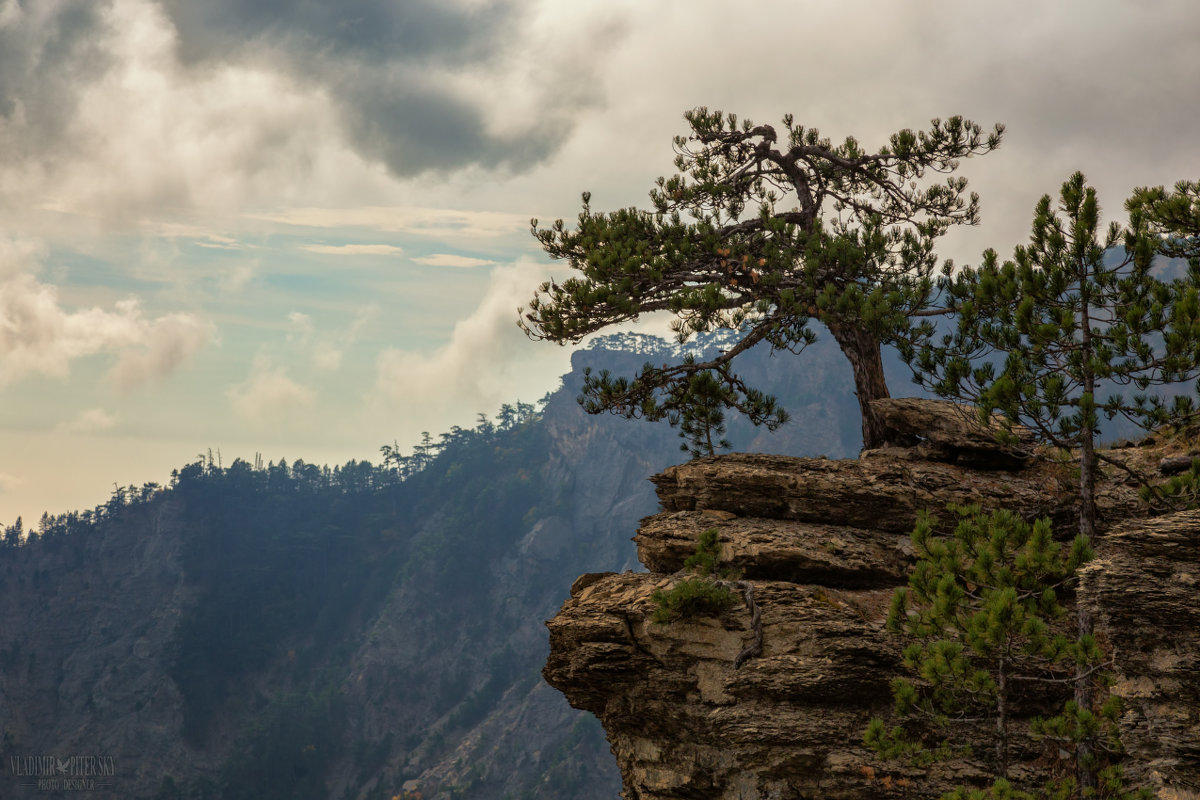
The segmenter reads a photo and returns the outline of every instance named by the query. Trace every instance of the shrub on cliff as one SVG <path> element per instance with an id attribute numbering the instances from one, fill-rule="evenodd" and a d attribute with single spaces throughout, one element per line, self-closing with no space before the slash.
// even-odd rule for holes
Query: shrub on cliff
<path id="1" fill-rule="evenodd" d="M 737 604 L 737 596 L 728 588 L 718 581 L 720 547 L 718 530 L 711 528 L 700 533 L 696 550 L 684 563 L 684 568 L 693 571 L 697 576 L 680 580 L 668 590 L 656 589 L 651 598 L 657 606 L 651 620 L 657 623 L 664 624 L 678 619 L 696 616 L 722 613 Z"/>

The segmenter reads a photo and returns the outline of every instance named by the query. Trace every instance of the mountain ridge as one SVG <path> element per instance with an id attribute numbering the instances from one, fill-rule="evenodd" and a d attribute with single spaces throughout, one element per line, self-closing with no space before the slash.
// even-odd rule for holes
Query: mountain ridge
<path id="1" fill-rule="evenodd" d="M 0 656 L 8 668 L 0 679 L 0 757 L 64 753 L 83 747 L 114 757 L 116 797 L 393 798 L 414 780 L 426 797 L 612 798 L 620 779 L 599 725 L 569 707 L 538 675 L 548 650 L 542 620 L 554 614 L 575 575 L 598 568 L 626 571 L 637 564 L 629 533 L 657 506 L 648 477 L 680 459 L 679 440 L 668 426 L 584 414 L 574 399 L 585 367 L 631 372 L 649 357 L 671 359 L 674 345 L 637 338 L 637 353 L 616 349 L 629 342 L 603 339 L 572 356 L 572 371 L 536 410 L 520 405 L 470 431 L 456 429 L 380 466 L 354 461 L 342 466 L 194 462 L 178 470 L 171 486 L 120 489 L 100 508 L 46 519 L 41 535 L 0 549 Z M 848 370 L 832 343 L 819 344 L 787 370 L 765 352 L 744 355 L 746 377 L 777 393 L 804 419 L 770 435 L 733 420 L 730 435 L 738 448 L 835 455 L 855 450 L 857 426 Z M 0 784 L 15 791 L 17 779 L 0 758 Z M 29 629 L 59 633 L 29 638 Z"/>

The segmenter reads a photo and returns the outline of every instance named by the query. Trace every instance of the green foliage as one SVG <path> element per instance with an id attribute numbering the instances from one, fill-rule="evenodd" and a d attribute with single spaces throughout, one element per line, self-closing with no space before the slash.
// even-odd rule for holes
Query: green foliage
<path id="1" fill-rule="evenodd" d="M 1088 540 L 1080 534 L 1067 546 L 1054 541 L 1048 519 L 1030 524 L 1005 509 L 984 514 L 977 506 L 952 508 L 958 519 L 951 537 L 936 536 L 934 517 L 922 515 L 912 535 L 917 559 L 906 588 L 896 591 L 887 619 L 887 630 L 904 637 L 903 666 L 912 677 L 893 680 L 894 716 L 901 722 L 890 727 L 881 718 L 872 719 L 863 742 L 884 758 L 926 765 L 954 754 L 967 729 L 992 738 L 991 765 L 996 782 L 988 789 L 963 787 L 942 800 L 990 800 L 1077 796 L 1072 777 L 1063 777 L 1037 794 L 1009 784 L 1010 728 L 1018 698 L 1028 704 L 1031 687 L 1041 687 L 1043 705 L 1053 705 L 1056 694 L 1061 713 L 1032 722 L 1032 735 L 1053 745 L 1052 752 L 1072 752 L 1081 741 L 1106 740 L 1107 748 L 1088 750 L 1089 766 L 1102 772 L 1117 789 L 1095 797 L 1130 797 L 1110 766 L 1100 762 L 1120 751 L 1116 736 L 1117 702 L 1111 697 L 1097 715 L 1069 700 L 1077 669 L 1090 670 L 1099 682 L 1104 658 L 1093 636 L 1064 636 L 1062 596 L 1078 568 L 1093 556 Z"/>
<path id="2" fill-rule="evenodd" d="M 1170 257 L 1179 257 L 1188 259 L 1193 270 L 1200 270 L 1200 182 L 1179 181 L 1171 192 L 1162 187 L 1138 188 L 1125 205 L 1131 214 L 1143 213 L 1151 234 L 1158 238 L 1161 252 Z"/>
<path id="3" fill-rule="evenodd" d="M 737 604 L 737 597 L 730 589 L 714 580 L 719 574 L 720 541 L 718 529 L 710 528 L 700 534 L 695 552 L 684 561 L 684 568 L 693 572 L 697 576 L 679 580 L 668 590 L 656 589 L 650 598 L 657 605 L 651 621 L 662 624 L 689 617 L 720 614 Z"/>
<path id="4" fill-rule="evenodd" d="M 1200 507 L 1200 458 L 1194 458 L 1188 470 L 1184 473 L 1170 476 L 1166 481 L 1154 486 L 1144 486 L 1140 488 L 1139 493 L 1142 499 L 1149 503 L 1167 502 L 1171 507 L 1192 509 Z"/>
<path id="5" fill-rule="evenodd" d="M 1016 247 L 1012 259 L 1001 264 L 994 250 L 986 251 L 981 266 L 944 279 L 941 284 L 948 309 L 957 315 L 956 327 L 936 341 L 933 325 L 925 324 L 917 343 L 908 342 L 900 349 L 920 381 L 941 395 L 974 402 L 985 421 L 998 411 L 1009 423 L 1026 425 L 1043 443 L 1080 451 L 1083 532 L 1091 536 L 1096 463 L 1094 448 L 1100 413 L 1110 419 L 1120 416 L 1146 429 L 1190 418 L 1197 411 L 1191 397 L 1180 395 L 1168 401 L 1145 392 L 1149 387 L 1187 380 L 1200 373 L 1200 298 L 1194 281 L 1161 281 L 1150 272 L 1160 243 L 1150 232 L 1147 217 L 1136 206 L 1125 229 L 1115 222 L 1102 230 L 1096 193 L 1077 172 L 1062 185 L 1056 210 L 1048 194 L 1036 206 L 1029 244 Z M 1116 389 L 1132 385 L 1136 394 L 1126 398 Z"/>
<path id="6" fill-rule="evenodd" d="M 659 179 L 650 194 L 653 210 L 630 209 L 593 213 L 586 191 L 576 227 L 568 228 L 561 219 L 543 230 L 533 221 L 533 234 L 552 258 L 566 260 L 579 275 L 542 284 L 518 321 L 531 337 L 565 343 L 651 312 L 666 311 L 681 344 L 697 333 L 723 329 L 733 332 L 732 346 L 707 361 L 689 357 L 675 365 L 646 364 L 634 378 L 588 375 L 581 401 L 589 413 L 612 412 L 630 418 L 665 419 L 678 426 L 692 453 L 712 453 L 721 443 L 722 409 L 732 409 L 773 430 L 786 420 L 774 399 L 748 387 L 730 368 L 736 356 L 763 342 L 773 351 L 800 352 L 815 339 L 811 321 L 825 323 L 846 350 L 856 371 L 878 364 L 880 340 L 908 327 L 908 317 L 928 305 L 936 259 L 932 245 L 952 225 L 976 222 L 979 198 L 966 194 L 965 178 L 925 183 L 925 175 L 953 172 L 962 158 L 991 151 L 1001 142 L 1002 126 L 988 134 L 961 117 L 933 121 L 927 131 L 900 130 L 872 153 L 850 137 L 839 145 L 785 116 L 782 130 L 701 108 L 685 113 L 691 134 L 675 139 L 677 175 Z M 875 376 L 862 386 L 882 387 L 882 371 Z"/>
<path id="7" fill-rule="evenodd" d="M 1035 793 L 1015 789 L 1008 780 L 1002 778 L 997 780 L 989 787 L 982 789 L 973 789 L 965 787 L 960 787 L 942 796 L 941 800 L 1069 800 L 1070 795 L 1057 791 L 1041 793 Z"/>
<path id="8" fill-rule="evenodd" d="M 668 590 L 657 589 L 652 595 L 652 600 L 657 606 L 652 617 L 653 622 L 664 624 L 681 619 L 699 616 L 718 615 L 732 608 L 737 602 L 736 594 L 707 578 L 697 577 L 679 580 Z"/>
<path id="9" fill-rule="evenodd" d="M 912 536 L 917 559 L 907 587 L 895 593 L 887 620 L 887 629 L 906 638 L 902 664 L 915 679 L 898 678 L 893 682 L 894 714 L 900 718 L 919 719 L 940 730 L 973 723 L 982 715 L 997 721 L 994 768 L 998 777 L 1007 777 L 1009 713 L 1016 682 L 1070 677 L 1069 665 L 1089 657 L 1095 642 L 1067 640 L 1053 625 L 1064 613 L 1059 594 L 1078 566 L 1092 556 L 1086 539 L 1079 537 L 1066 549 L 1053 540 L 1048 519 L 1031 525 L 1006 510 L 984 515 L 978 507 L 953 508 L 959 519 L 951 538 L 934 537 L 934 518 L 922 514 Z M 868 729 L 867 743 L 887 758 L 918 754 L 926 745 L 911 738 L 901 728 L 885 729 L 880 719 Z M 937 748 L 941 756 L 949 744 L 943 741 Z"/>
<path id="10" fill-rule="evenodd" d="M 985 421 L 998 412 L 1010 425 L 1023 424 L 1042 442 L 1078 454 L 1081 534 L 1090 538 L 1096 533 L 1096 483 L 1101 459 L 1132 473 L 1133 469 L 1095 450 L 1099 416 L 1121 417 L 1143 428 L 1182 424 L 1196 417 L 1197 406 L 1189 396 L 1164 397 L 1146 392 L 1149 388 L 1188 380 L 1200 373 L 1200 265 L 1192 263 L 1188 279 L 1161 280 L 1152 273 L 1155 256 L 1185 245 L 1186 232 L 1175 229 L 1191 207 L 1184 185 L 1173 199 L 1161 191 L 1144 190 L 1127 204 L 1130 216 L 1126 227 L 1114 222 L 1102 229 L 1096 192 L 1078 172 L 1063 183 L 1056 208 L 1048 194 L 1036 205 L 1029 244 L 1016 247 L 1012 259 L 1001 264 L 994 250 L 986 251 L 982 265 L 944 278 L 939 285 L 948 309 L 958 315 L 955 327 L 936 341 L 934 327 L 926 323 L 901 349 L 917 380 L 944 396 L 972 401 Z M 1076 663 L 1076 716 L 1074 748 L 1083 794 L 1099 790 L 1097 769 L 1105 746 L 1098 727 L 1085 718 L 1093 713 L 1090 656 Z M 1091 638 L 1091 619 L 1078 615 L 1079 644 Z M 1136 392 L 1128 399 L 1118 391 L 1131 385 Z"/>
<path id="11" fill-rule="evenodd" d="M 1070 800 L 1081 797 L 1097 800 L 1153 800 L 1155 794 L 1148 788 L 1126 789 L 1123 770 L 1118 766 L 1111 766 L 1101 771 L 1096 787 L 1080 792 L 1073 778 L 1065 778 L 1051 783 L 1035 791 L 1025 791 L 1015 788 L 1006 779 L 998 779 L 989 787 L 982 789 L 961 787 L 942 796 L 941 800 Z"/>
<path id="12" fill-rule="evenodd" d="M 717 575 L 721 548 L 718 529 L 710 528 L 701 532 L 699 536 L 696 551 L 684 561 L 684 568 L 705 575 Z"/>

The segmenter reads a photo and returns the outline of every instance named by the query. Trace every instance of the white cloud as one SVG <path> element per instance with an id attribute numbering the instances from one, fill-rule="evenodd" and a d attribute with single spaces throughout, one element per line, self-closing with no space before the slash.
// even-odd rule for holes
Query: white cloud
<path id="1" fill-rule="evenodd" d="M 255 269 L 248 264 L 242 263 L 227 268 L 219 274 L 217 284 L 219 291 L 225 294 L 239 294 L 249 285 L 255 276 Z"/>
<path id="2" fill-rule="evenodd" d="M 140 346 L 126 350 L 111 371 L 110 376 L 122 389 L 129 389 L 150 379 L 163 377 L 169 374 L 194 353 L 215 339 L 215 329 L 213 325 L 191 314 L 174 313 L 149 321 L 143 321 L 142 328 L 144 332 Z"/>
<path id="3" fill-rule="evenodd" d="M 315 392 L 291 379 L 284 368 L 272 366 L 266 359 L 255 359 L 249 378 L 243 382 L 231 387 L 227 393 L 235 412 L 242 418 L 257 423 L 292 419 L 313 407 L 316 400 Z"/>
<path id="4" fill-rule="evenodd" d="M 298 311 L 293 311 L 288 314 L 289 331 L 287 337 L 289 341 L 295 341 L 306 342 L 312 335 L 314 331 L 314 325 L 309 315 Z"/>
<path id="5" fill-rule="evenodd" d="M 530 387 L 550 387 L 551 382 L 568 367 L 569 349 L 529 341 L 516 324 L 516 309 L 529 300 L 535 287 L 546 276 L 547 267 L 528 261 L 493 269 L 485 296 L 470 315 L 456 323 L 448 343 L 429 353 L 388 348 L 378 357 L 375 401 L 386 409 L 402 415 L 413 436 L 424 427 L 440 429 L 473 416 L 475 412 L 493 410 L 504 402 L 528 398 Z"/>
<path id="6" fill-rule="evenodd" d="M 110 223 L 171 217 L 181 210 L 199 208 L 227 214 L 256 198 L 279 199 L 308 184 L 316 174 L 361 173 L 363 161 L 344 146 L 329 97 L 266 65 L 225 63 L 194 70 L 179 61 L 177 34 L 158 3 L 147 0 L 115 0 L 96 10 L 102 21 L 88 36 L 100 68 L 59 77 L 59 83 L 73 92 L 54 140 L 20 163 L 1 167 L 8 202 L 81 215 Z M 13 117 L 7 134 L 17 141 L 36 141 L 36 131 L 23 129 L 21 120 Z M 200 243 L 225 248 L 235 244 L 219 235 Z M 54 102 L 55 98 L 24 97 L 21 102 Z M 179 236 L 196 233 L 180 229 Z"/>
<path id="7" fill-rule="evenodd" d="M 471 268 L 489 265 L 496 262 L 490 260 L 451 254 L 433 254 L 429 256 L 412 258 L 414 261 L 431 266 L 444 267 Z"/>
<path id="8" fill-rule="evenodd" d="M 236 238 L 193 224 L 178 222 L 155 221 L 144 223 L 142 227 L 148 236 L 156 236 L 168 239 L 190 239 L 200 246 L 226 250 L 239 249 L 241 245 Z"/>
<path id="9" fill-rule="evenodd" d="M 340 368 L 343 358 L 344 350 L 332 343 L 328 342 L 319 342 L 316 347 L 313 354 L 313 366 L 320 370 L 329 371 L 334 371 Z"/>
<path id="10" fill-rule="evenodd" d="M 358 341 L 367 325 L 379 314 L 379 306 L 372 303 L 359 309 L 351 323 L 342 330 L 319 335 L 311 353 L 311 365 L 319 371 L 335 371 L 341 367 L 345 351 Z M 310 323 L 310 333 L 316 334 Z M 304 342 L 315 337 L 311 335 Z"/>
<path id="11" fill-rule="evenodd" d="M 319 254 L 340 255 L 399 255 L 403 253 L 403 248 L 397 246 L 382 244 L 357 244 L 329 245 L 311 244 L 301 246 L 301 249 Z"/>
<path id="12" fill-rule="evenodd" d="M 74 360 L 100 354 L 116 355 L 119 359 L 109 375 L 124 389 L 153 377 L 161 377 L 173 371 L 193 353 L 214 338 L 213 325 L 191 314 L 175 313 L 151 319 L 145 316 L 136 298 L 117 301 L 111 310 L 98 307 L 68 311 L 59 301 L 57 286 L 41 282 L 35 276 L 40 250 L 36 244 L 0 239 L 0 383 L 10 383 L 35 373 L 65 379 Z"/>
<path id="13" fill-rule="evenodd" d="M 0 472 L 0 494 L 6 494 L 11 493 L 25 482 L 20 478 L 6 473 Z"/>
<path id="14" fill-rule="evenodd" d="M 439 238 L 490 238 L 507 236 L 528 230 L 529 218 L 523 215 L 490 211 L 477 211 L 403 206 L 393 207 L 372 206 L 339 208 L 292 208 L 269 212 L 246 214 L 247 218 L 263 220 L 292 226 L 324 228 L 359 227 L 381 231 Z"/>
<path id="15" fill-rule="evenodd" d="M 115 427 L 117 420 L 115 416 L 100 408 L 93 408 L 82 412 L 74 418 L 60 424 L 55 427 L 56 432 L 71 433 L 93 433 L 110 430 Z"/>

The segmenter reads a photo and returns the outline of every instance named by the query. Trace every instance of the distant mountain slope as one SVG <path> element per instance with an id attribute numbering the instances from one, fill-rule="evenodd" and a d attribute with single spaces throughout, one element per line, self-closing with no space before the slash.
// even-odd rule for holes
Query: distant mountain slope
<path id="1" fill-rule="evenodd" d="M 631 537 L 638 519 L 657 510 L 648 476 L 685 457 L 668 426 L 583 414 L 575 401 L 585 365 L 629 374 L 645 361 L 675 356 L 662 340 L 626 336 L 600 340 L 572 357 L 572 372 L 538 409 L 518 405 L 472 430 L 456 429 L 380 466 L 355 461 L 334 469 L 307 464 L 190 463 L 169 487 L 122 491 L 101 509 L 44 520 L 42 536 L 0 551 L 0 796 L 22 796 L 6 757 L 87 753 L 113 757 L 113 796 L 132 798 L 392 798 L 414 779 L 426 798 L 613 798 L 620 778 L 596 720 L 573 710 L 538 675 L 547 651 L 543 621 L 555 613 L 579 573 L 637 568 Z M 737 449 L 842 457 L 858 450 L 858 420 L 848 367 L 832 344 L 822 342 L 798 358 L 750 352 L 741 371 L 750 382 L 778 394 L 794 420 L 774 435 L 732 421 L 730 435 Z"/>

